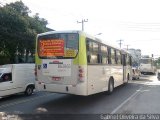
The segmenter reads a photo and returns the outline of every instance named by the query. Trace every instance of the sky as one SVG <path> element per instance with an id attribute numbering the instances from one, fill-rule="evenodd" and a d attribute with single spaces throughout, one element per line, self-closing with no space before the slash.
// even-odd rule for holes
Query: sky
<path id="1" fill-rule="evenodd" d="M 84 31 L 92 35 L 101 39 L 105 43 L 110 43 L 115 46 L 119 47 L 119 40 L 122 40 L 122 48 L 127 48 L 141 49 L 143 55 L 149 55 L 154 54 L 154 57 L 160 57 L 160 42 L 160 0 L 21 0 L 32 11 L 31 15 L 38 13 L 41 18 L 45 18 L 49 23 L 47 27 L 51 28 L 55 30 L 82 30 L 82 24 L 77 22 L 77 21 L 81 22 L 83 19 L 88 20 L 88 22 L 84 22 Z M 13 2 L 19 0 L 0 0 L 4 3 L 8 3 Z M 99 35 L 97 34 L 102 33 Z"/>

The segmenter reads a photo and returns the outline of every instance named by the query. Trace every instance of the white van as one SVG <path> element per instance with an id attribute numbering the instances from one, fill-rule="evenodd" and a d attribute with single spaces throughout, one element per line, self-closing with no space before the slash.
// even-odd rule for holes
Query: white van
<path id="1" fill-rule="evenodd" d="M 35 77 L 34 72 L 35 64 L 6 64 L 8 65 L 4 65 L 0 66 L 0 97 L 6 96 L 9 95 L 23 92 L 27 95 L 31 95 L 32 94 L 34 89 L 35 89 Z"/>

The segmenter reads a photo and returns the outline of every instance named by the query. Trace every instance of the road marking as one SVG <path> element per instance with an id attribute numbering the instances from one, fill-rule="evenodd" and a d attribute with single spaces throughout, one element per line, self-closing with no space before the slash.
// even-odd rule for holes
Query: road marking
<path id="1" fill-rule="evenodd" d="M 23 103 L 32 101 L 38 99 L 48 96 L 54 95 L 56 93 L 47 93 L 47 94 L 40 96 L 28 99 L 19 101 L 18 102 L 8 103 L 10 104 L 5 104 L 0 106 L 0 110 L 2 108 L 4 108 L 12 106 Z"/>
<path id="2" fill-rule="evenodd" d="M 123 106 L 130 100 L 135 96 L 138 94 L 136 93 L 139 93 L 142 89 L 144 85 L 142 86 L 134 93 L 127 99 L 123 102 L 116 108 L 110 113 L 113 114 L 114 114 Z"/>

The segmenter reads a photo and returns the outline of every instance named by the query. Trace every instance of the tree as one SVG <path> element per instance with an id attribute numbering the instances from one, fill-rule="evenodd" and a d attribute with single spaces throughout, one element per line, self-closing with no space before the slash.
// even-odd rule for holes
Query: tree
<path id="1" fill-rule="evenodd" d="M 39 18 L 38 14 L 34 15 L 34 17 L 30 17 L 28 14 L 30 13 L 30 11 L 27 6 L 26 7 L 22 1 L 20 1 L 18 2 L 12 3 L 0 8 L 0 34 L 0 56 L 6 56 L 10 59 L 10 63 L 14 63 L 15 61 L 15 57 L 22 58 L 25 54 L 25 61 L 23 62 L 27 62 L 28 61 L 28 57 L 31 53 L 32 56 L 34 54 L 35 46 L 35 39 L 37 34 L 39 33 L 46 32 L 47 30 L 46 25 L 49 23 L 43 18 Z"/>
<path id="2" fill-rule="evenodd" d="M 31 12 L 27 6 L 26 7 L 22 1 L 16 1 L 18 2 L 8 4 L 4 7 L 9 8 L 10 8 L 17 12 L 19 14 L 23 16 L 28 16 L 29 12 L 30 14 Z"/>
<path id="3" fill-rule="evenodd" d="M 21 38 L 22 36 L 21 35 L 26 32 L 27 26 L 27 21 L 21 16 L 16 12 L 15 12 L 9 8 L 0 8 L 0 25 L 1 41 L 1 52 L 5 54 L 4 55 L 9 57 L 12 62 L 14 61 L 14 56 L 16 52 L 16 49 L 18 44 L 22 38 Z"/>

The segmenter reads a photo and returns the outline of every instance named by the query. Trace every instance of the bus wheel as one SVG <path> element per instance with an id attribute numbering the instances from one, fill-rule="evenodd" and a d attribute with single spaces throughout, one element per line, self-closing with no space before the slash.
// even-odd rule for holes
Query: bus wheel
<path id="1" fill-rule="evenodd" d="M 127 84 L 130 79 L 130 75 L 128 73 L 127 78 L 127 82 L 126 82 Z"/>
<path id="2" fill-rule="evenodd" d="M 108 89 L 108 94 L 111 94 L 113 92 L 114 88 L 114 82 L 112 78 L 109 80 Z"/>

